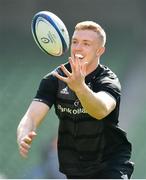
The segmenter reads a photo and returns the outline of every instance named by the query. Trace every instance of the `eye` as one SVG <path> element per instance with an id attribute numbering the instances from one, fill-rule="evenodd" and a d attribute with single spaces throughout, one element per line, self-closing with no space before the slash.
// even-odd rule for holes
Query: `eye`
<path id="1" fill-rule="evenodd" d="M 86 46 L 90 46 L 90 44 L 86 42 L 84 42 L 85 47 Z"/>
<path id="2" fill-rule="evenodd" d="M 72 40 L 72 44 L 76 44 L 78 42 L 76 40 Z"/>

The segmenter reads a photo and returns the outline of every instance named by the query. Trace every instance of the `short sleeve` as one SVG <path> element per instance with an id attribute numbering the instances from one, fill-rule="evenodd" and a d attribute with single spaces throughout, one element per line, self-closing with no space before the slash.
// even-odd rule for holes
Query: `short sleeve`
<path id="1" fill-rule="evenodd" d="M 57 87 L 58 82 L 56 77 L 51 73 L 47 75 L 41 80 L 41 81 L 38 89 L 36 94 L 34 98 L 34 101 L 38 101 L 42 102 L 46 104 L 51 108 L 52 106 L 55 102 L 56 97 Z"/>
<path id="2" fill-rule="evenodd" d="M 96 90 L 97 92 L 102 91 L 104 91 L 108 93 L 113 96 L 116 100 L 117 102 L 120 98 L 121 94 L 121 86 L 118 78 L 116 77 L 113 78 L 109 77 L 104 77 L 104 78 L 100 80 L 100 83 L 99 81 L 97 88 L 96 86 Z"/>

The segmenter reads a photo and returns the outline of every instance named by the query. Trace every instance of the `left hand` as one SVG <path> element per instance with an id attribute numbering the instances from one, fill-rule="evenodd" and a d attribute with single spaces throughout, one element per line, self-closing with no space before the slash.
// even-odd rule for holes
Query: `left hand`
<path id="1" fill-rule="evenodd" d="M 85 78 L 87 73 L 86 72 L 87 62 L 83 63 L 79 62 L 81 61 L 78 57 L 72 58 L 70 56 L 69 61 L 69 62 L 71 66 L 71 72 L 68 71 L 62 63 L 61 68 L 61 69 L 65 74 L 68 77 L 64 77 L 60 75 L 56 72 L 54 72 L 54 75 L 59 79 L 65 82 L 69 87 L 71 89 L 75 92 L 82 90 L 82 88 L 85 84 Z"/>

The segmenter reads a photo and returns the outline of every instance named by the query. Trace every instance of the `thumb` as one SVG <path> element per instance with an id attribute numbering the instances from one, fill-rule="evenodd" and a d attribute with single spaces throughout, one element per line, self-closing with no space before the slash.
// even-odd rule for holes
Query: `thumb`
<path id="1" fill-rule="evenodd" d="M 29 138 L 33 140 L 35 137 L 37 135 L 35 131 L 31 131 L 28 135 Z"/>

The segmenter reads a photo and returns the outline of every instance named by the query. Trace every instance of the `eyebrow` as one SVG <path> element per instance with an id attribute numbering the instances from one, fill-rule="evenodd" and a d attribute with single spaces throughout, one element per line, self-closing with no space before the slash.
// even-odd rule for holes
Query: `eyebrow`
<path id="1" fill-rule="evenodd" d="M 88 40 L 85 39 L 81 41 L 85 42 L 91 42 L 91 40 L 89 40 Z M 77 40 L 79 39 L 73 38 L 71 39 L 73 40 Z"/>

